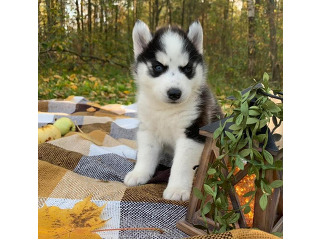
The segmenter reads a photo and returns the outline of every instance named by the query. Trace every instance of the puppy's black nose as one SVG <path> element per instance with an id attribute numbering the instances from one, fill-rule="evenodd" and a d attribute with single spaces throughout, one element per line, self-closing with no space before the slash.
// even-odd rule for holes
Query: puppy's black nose
<path id="1" fill-rule="evenodd" d="M 176 88 L 172 88 L 167 91 L 167 96 L 168 94 L 169 99 L 174 100 L 174 101 L 179 99 L 181 96 L 181 90 Z"/>

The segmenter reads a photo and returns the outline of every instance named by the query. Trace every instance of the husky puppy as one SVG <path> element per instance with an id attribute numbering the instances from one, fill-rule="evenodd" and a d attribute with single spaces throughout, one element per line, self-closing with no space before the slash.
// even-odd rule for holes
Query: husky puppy
<path id="1" fill-rule="evenodd" d="M 167 27 L 157 30 L 153 36 L 145 22 L 137 20 L 133 30 L 133 41 L 135 62 L 134 67 L 134 75 L 138 89 L 137 94 L 138 116 L 140 123 L 137 134 L 138 150 L 137 161 L 133 170 L 126 175 L 124 182 L 127 186 L 134 186 L 147 183 L 154 173 L 159 162 L 159 153 L 165 149 L 172 149 L 174 156 L 168 185 L 163 194 L 164 198 L 170 200 L 187 201 L 190 196 L 194 174 L 193 167 L 198 164 L 204 147 L 205 137 L 199 135 L 199 128 L 223 116 L 221 110 L 206 83 L 206 70 L 203 57 L 203 32 L 199 21 L 191 24 L 187 33 L 177 27 Z"/>

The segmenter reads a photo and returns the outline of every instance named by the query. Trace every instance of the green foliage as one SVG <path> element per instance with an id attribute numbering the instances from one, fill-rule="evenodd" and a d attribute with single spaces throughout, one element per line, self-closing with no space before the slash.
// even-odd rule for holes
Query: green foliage
<path id="1" fill-rule="evenodd" d="M 248 75 L 248 30 L 247 1 L 208 0 L 204 1 L 195 0 L 176 1 L 145 1 L 91 0 L 91 14 L 89 14 L 89 0 L 67 1 L 48 1 L 38 0 L 38 29 L 39 53 L 38 57 L 39 71 L 39 99 L 47 99 L 55 97 L 52 92 L 56 89 L 58 98 L 67 94 L 82 95 L 100 103 L 126 102 L 121 96 L 109 97 L 104 100 L 102 96 L 93 94 L 84 95 L 86 92 L 80 84 L 77 89 L 67 90 L 54 87 L 50 85 L 51 92 L 46 91 L 49 86 L 41 86 L 41 79 L 58 75 L 62 76 L 76 74 L 91 75 L 98 78 L 110 79 L 115 78 L 123 84 L 128 83 L 131 79 L 130 67 L 133 61 L 133 54 L 131 34 L 134 24 L 137 19 L 145 21 L 152 31 L 161 26 L 171 24 L 177 24 L 186 30 L 191 22 L 198 20 L 202 23 L 204 34 L 204 55 L 208 68 L 208 81 L 212 90 L 218 97 L 225 111 L 231 111 L 224 97 L 232 94 L 233 89 L 240 89 L 249 84 L 248 80 L 262 75 L 264 71 L 272 73 L 270 58 L 270 35 L 268 17 L 266 12 L 267 6 L 265 2 L 256 5 L 255 26 L 255 76 Z M 278 48 L 278 58 L 280 71 L 282 67 L 282 0 L 275 2 L 276 41 Z M 272 82 L 273 88 L 281 88 L 283 82 Z M 109 81 L 110 87 L 118 87 L 112 85 L 117 81 Z M 119 77 L 114 76 L 114 72 L 118 73 Z"/>
<path id="2" fill-rule="evenodd" d="M 54 98 L 64 99 L 72 95 L 77 96 L 85 96 L 89 100 L 104 105 L 110 103 L 127 104 L 131 104 L 135 102 L 135 84 L 133 79 L 128 74 L 124 74 L 120 71 L 116 69 L 111 71 L 106 70 L 104 71 L 96 72 L 94 76 L 85 71 L 79 71 L 75 73 L 70 73 L 67 71 L 57 73 L 57 72 L 50 69 L 46 72 L 40 72 L 38 82 L 38 98 L 41 99 L 56 99 Z"/>
<path id="3" fill-rule="evenodd" d="M 268 199 L 274 188 L 278 188 L 282 186 L 282 180 L 276 180 L 270 183 L 265 178 L 265 172 L 268 170 L 282 170 L 282 160 L 274 161 L 274 158 L 266 148 L 268 140 L 268 130 L 263 128 L 272 118 L 276 117 L 282 120 L 282 104 L 275 104 L 265 93 L 270 94 L 271 90 L 269 87 L 269 76 L 265 73 L 263 77 L 264 86 L 260 88 L 256 88 L 257 84 L 253 85 L 247 93 L 236 92 L 234 95 L 236 99 L 232 101 L 233 111 L 225 116 L 230 118 L 213 133 L 213 137 L 217 142 L 220 154 L 209 168 L 203 186 L 204 192 L 202 193 L 198 188 L 195 195 L 201 200 L 201 211 L 203 219 L 206 223 L 206 216 L 211 218 L 220 224 L 218 228 L 214 229 L 214 232 L 222 232 L 235 228 L 234 223 L 238 221 L 240 215 L 239 211 L 246 213 L 251 212 L 250 203 L 254 198 L 257 190 L 261 189 L 263 194 L 258 201 L 262 210 L 266 209 L 268 203 Z M 245 193 L 243 197 L 250 197 L 249 201 L 238 209 L 228 210 L 228 202 L 227 198 L 229 190 L 232 189 L 232 182 L 234 178 L 234 173 L 237 167 L 243 171 L 245 164 L 249 164 L 249 168 L 248 175 L 255 174 L 255 190 Z M 228 168 L 224 160 L 227 155 L 230 166 L 229 174 L 225 175 L 224 171 Z M 232 124 L 228 131 L 224 129 L 227 122 L 231 122 Z M 254 97 L 256 99 L 254 103 L 250 102 Z"/>

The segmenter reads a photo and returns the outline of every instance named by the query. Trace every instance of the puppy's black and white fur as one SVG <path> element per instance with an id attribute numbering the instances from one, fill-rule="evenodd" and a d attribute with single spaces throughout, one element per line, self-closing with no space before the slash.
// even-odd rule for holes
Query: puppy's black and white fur
<path id="1" fill-rule="evenodd" d="M 137 21 L 133 30 L 134 56 L 135 56 L 134 75 L 138 88 L 137 94 L 138 116 L 140 123 L 137 135 L 138 149 L 137 162 L 133 170 L 126 175 L 124 183 L 129 186 L 144 184 L 152 177 L 158 164 L 160 151 L 171 150 L 174 155 L 169 182 L 163 194 L 164 198 L 170 200 L 189 200 L 194 173 L 193 167 L 198 164 L 203 150 L 205 138 L 199 134 L 199 128 L 222 117 L 222 112 L 206 83 L 206 69 L 203 58 L 203 32 L 199 21 L 191 24 L 187 33 L 176 27 L 167 27 L 157 30 L 153 36 L 147 25 L 141 21 Z"/>

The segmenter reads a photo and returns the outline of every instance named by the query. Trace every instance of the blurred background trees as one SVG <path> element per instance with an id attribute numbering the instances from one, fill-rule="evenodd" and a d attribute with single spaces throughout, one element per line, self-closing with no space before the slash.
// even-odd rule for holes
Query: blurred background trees
<path id="1" fill-rule="evenodd" d="M 134 102 L 134 85 L 130 71 L 130 67 L 133 61 L 133 54 L 131 34 L 135 21 L 139 19 L 147 23 L 153 33 L 159 27 L 170 24 L 179 25 L 186 30 L 194 20 L 199 20 L 204 30 L 204 53 L 208 68 L 208 82 L 218 96 L 228 94 L 234 89 L 240 89 L 252 83 L 252 79 L 260 80 L 264 71 L 270 75 L 273 85 L 278 88 L 282 87 L 283 0 L 145 0 L 130 0 L 126 1 L 112 0 L 38 0 L 39 79 L 39 99 L 66 97 L 70 95 L 83 95 L 101 103 L 113 102 L 124 103 Z"/>

